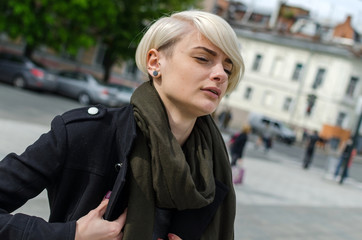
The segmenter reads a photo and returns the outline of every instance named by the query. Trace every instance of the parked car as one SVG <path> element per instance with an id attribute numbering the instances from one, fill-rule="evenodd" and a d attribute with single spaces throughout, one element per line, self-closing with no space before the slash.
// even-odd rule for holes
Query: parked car
<path id="1" fill-rule="evenodd" d="M 97 78 L 90 74 L 77 71 L 67 71 L 58 71 L 58 85 L 57 92 L 61 95 L 75 99 L 77 99 L 80 103 L 84 105 L 95 104 L 101 104 L 112 107 L 120 106 L 125 103 L 129 102 L 131 93 L 127 92 L 123 90 L 122 86 L 119 87 L 114 84 L 107 84 L 103 83 Z M 123 87 L 126 89 L 128 87 Z"/>
<path id="2" fill-rule="evenodd" d="M 37 90 L 55 91 L 57 87 L 56 75 L 48 70 L 41 64 L 24 56 L 1 52 L 0 55 L 0 80 L 11 84 L 19 88 L 27 88 Z"/>
<path id="3" fill-rule="evenodd" d="M 249 118 L 249 123 L 254 133 L 261 134 L 267 122 L 268 123 L 269 123 L 272 128 L 276 138 L 282 142 L 289 144 L 293 144 L 296 140 L 296 136 L 295 132 L 283 123 L 279 121 L 260 114 L 254 113 L 250 113 Z"/>
<path id="4" fill-rule="evenodd" d="M 111 87 L 112 88 L 116 88 L 117 90 L 117 95 L 116 93 L 117 98 L 120 103 L 129 103 L 132 95 L 135 89 L 131 87 L 112 83 L 107 85 Z"/>

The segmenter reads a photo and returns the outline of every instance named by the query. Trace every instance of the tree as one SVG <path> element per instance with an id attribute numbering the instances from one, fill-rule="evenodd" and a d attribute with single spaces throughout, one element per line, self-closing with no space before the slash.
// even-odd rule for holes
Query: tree
<path id="1" fill-rule="evenodd" d="M 62 50 L 74 56 L 78 52 L 79 48 L 87 48 L 95 45 L 104 29 L 113 22 L 117 15 L 117 9 L 114 1 L 106 0 L 84 0 L 58 1 L 55 0 L 51 7 L 56 16 L 57 22 L 54 40 L 49 46 L 58 50 Z"/>
<path id="2" fill-rule="evenodd" d="M 12 0 L 10 1 L 2 1 L 1 8 L 0 27 L 0 31 L 4 31 L 12 38 L 16 38 L 21 37 L 25 40 L 26 44 L 24 55 L 31 57 L 31 55 L 34 50 L 39 43 L 47 42 L 47 38 L 51 35 L 45 33 L 52 29 L 52 25 L 55 21 L 52 14 L 48 11 L 44 7 L 39 1 L 32 1 L 26 0 L 22 1 L 18 0 Z"/>
<path id="3" fill-rule="evenodd" d="M 109 24 L 106 27 L 100 36 L 107 47 L 103 62 L 104 76 L 104 81 L 108 81 L 110 76 L 112 66 L 119 61 L 124 61 L 134 59 L 135 52 L 137 45 L 140 40 L 142 31 L 145 29 L 146 25 L 155 19 L 157 19 L 163 15 L 170 12 L 170 8 L 174 11 L 184 10 L 193 6 L 197 6 L 199 0 L 186 0 L 182 1 L 176 0 L 155 0 L 151 1 L 147 0 L 115 0 L 118 11 L 117 12 L 117 17 Z"/>
<path id="4" fill-rule="evenodd" d="M 97 41 L 101 40 L 107 47 L 103 62 L 104 74 L 104 80 L 108 82 L 112 66 L 118 61 L 122 61 L 133 59 L 139 36 L 146 24 L 168 12 L 172 9 L 174 11 L 182 10 L 194 5 L 200 0 L 154 0 L 150 2 L 149 0 L 70 0 L 66 1 L 50 0 L 9 0 L 0 2 L 0 31 L 5 32 L 12 38 L 22 37 L 26 43 L 26 46 L 23 54 L 31 58 L 34 51 L 39 45 L 45 45 L 57 51 L 62 51 L 74 56 L 80 48 L 87 48 L 95 45 Z"/>
<path id="5" fill-rule="evenodd" d="M 67 1 L 45 0 L 11 0 L 9 1 L 3 1 L 0 5 L 0 31 L 6 32 L 12 39 L 22 37 L 26 44 L 24 52 L 25 56 L 31 57 L 35 49 L 40 45 L 45 45 L 57 51 L 64 51 L 74 56 L 79 48 L 83 47 L 87 48 L 95 44 L 96 40 L 97 29 L 100 29 L 106 25 L 108 19 L 116 15 L 116 10 L 113 6 L 112 1 L 94 0 L 73 0 Z"/>

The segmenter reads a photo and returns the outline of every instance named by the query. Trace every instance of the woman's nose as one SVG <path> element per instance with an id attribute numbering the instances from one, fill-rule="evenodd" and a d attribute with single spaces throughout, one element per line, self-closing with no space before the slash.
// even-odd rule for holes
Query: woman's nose
<path id="1" fill-rule="evenodd" d="M 218 82 L 223 83 L 228 80 L 228 74 L 225 72 L 224 67 L 222 64 L 218 64 L 214 66 L 211 78 L 215 81 L 220 81 Z"/>

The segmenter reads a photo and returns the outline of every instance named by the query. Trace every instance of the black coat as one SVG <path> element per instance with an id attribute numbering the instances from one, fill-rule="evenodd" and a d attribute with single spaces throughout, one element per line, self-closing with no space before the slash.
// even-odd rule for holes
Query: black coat
<path id="1" fill-rule="evenodd" d="M 129 105 L 120 109 L 107 109 L 101 106 L 94 108 L 95 112 L 88 113 L 88 108 L 75 109 L 60 116 L 55 117 L 51 124 L 51 129 L 48 133 L 44 134 L 20 156 L 13 153 L 6 156 L 0 163 L 0 239 L 32 239 L 40 240 L 44 239 L 61 240 L 74 239 L 75 233 L 75 221 L 97 207 L 107 192 L 115 185 L 115 189 L 122 188 L 125 178 L 127 167 L 125 160 L 131 149 L 132 143 L 136 135 L 136 125 L 134 119 L 132 106 Z M 40 218 L 20 214 L 10 215 L 10 213 L 23 205 L 28 200 L 42 192 L 46 188 L 48 192 L 50 211 L 49 223 Z M 108 208 L 117 209 L 116 200 L 116 194 L 112 194 Z"/>
<path id="2" fill-rule="evenodd" d="M 25 239 L 30 240 L 74 240 L 76 224 L 76 220 L 85 215 L 91 210 L 97 207 L 107 192 L 113 190 L 104 218 L 113 220 L 123 212 L 127 199 L 124 186 L 126 178 L 128 163 L 127 159 L 138 131 L 136 125 L 131 104 L 122 108 L 112 109 L 100 106 L 89 108 L 83 108 L 72 110 L 60 116 L 55 117 L 51 124 L 51 129 L 48 133 L 44 134 L 20 156 L 13 153 L 6 156 L 0 163 L 0 240 L 6 240 Z M 173 229 L 185 233 L 186 239 L 194 239 L 201 234 L 213 217 L 218 207 L 222 202 L 229 189 L 223 184 L 216 180 L 216 195 L 213 203 L 194 211 L 180 211 L 175 215 Z M 50 207 L 49 223 L 42 219 L 22 214 L 9 214 L 40 193 L 47 188 Z"/>

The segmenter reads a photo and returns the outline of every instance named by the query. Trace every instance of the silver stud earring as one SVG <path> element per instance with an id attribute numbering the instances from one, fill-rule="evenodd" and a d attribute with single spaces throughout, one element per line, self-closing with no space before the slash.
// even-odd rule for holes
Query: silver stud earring
<path id="1" fill-rule="evenodd" d="M 158 71 L 154 70 L 156 71 L 153 71 L 153 75 L 154 77 L 158 76 Z"/>

